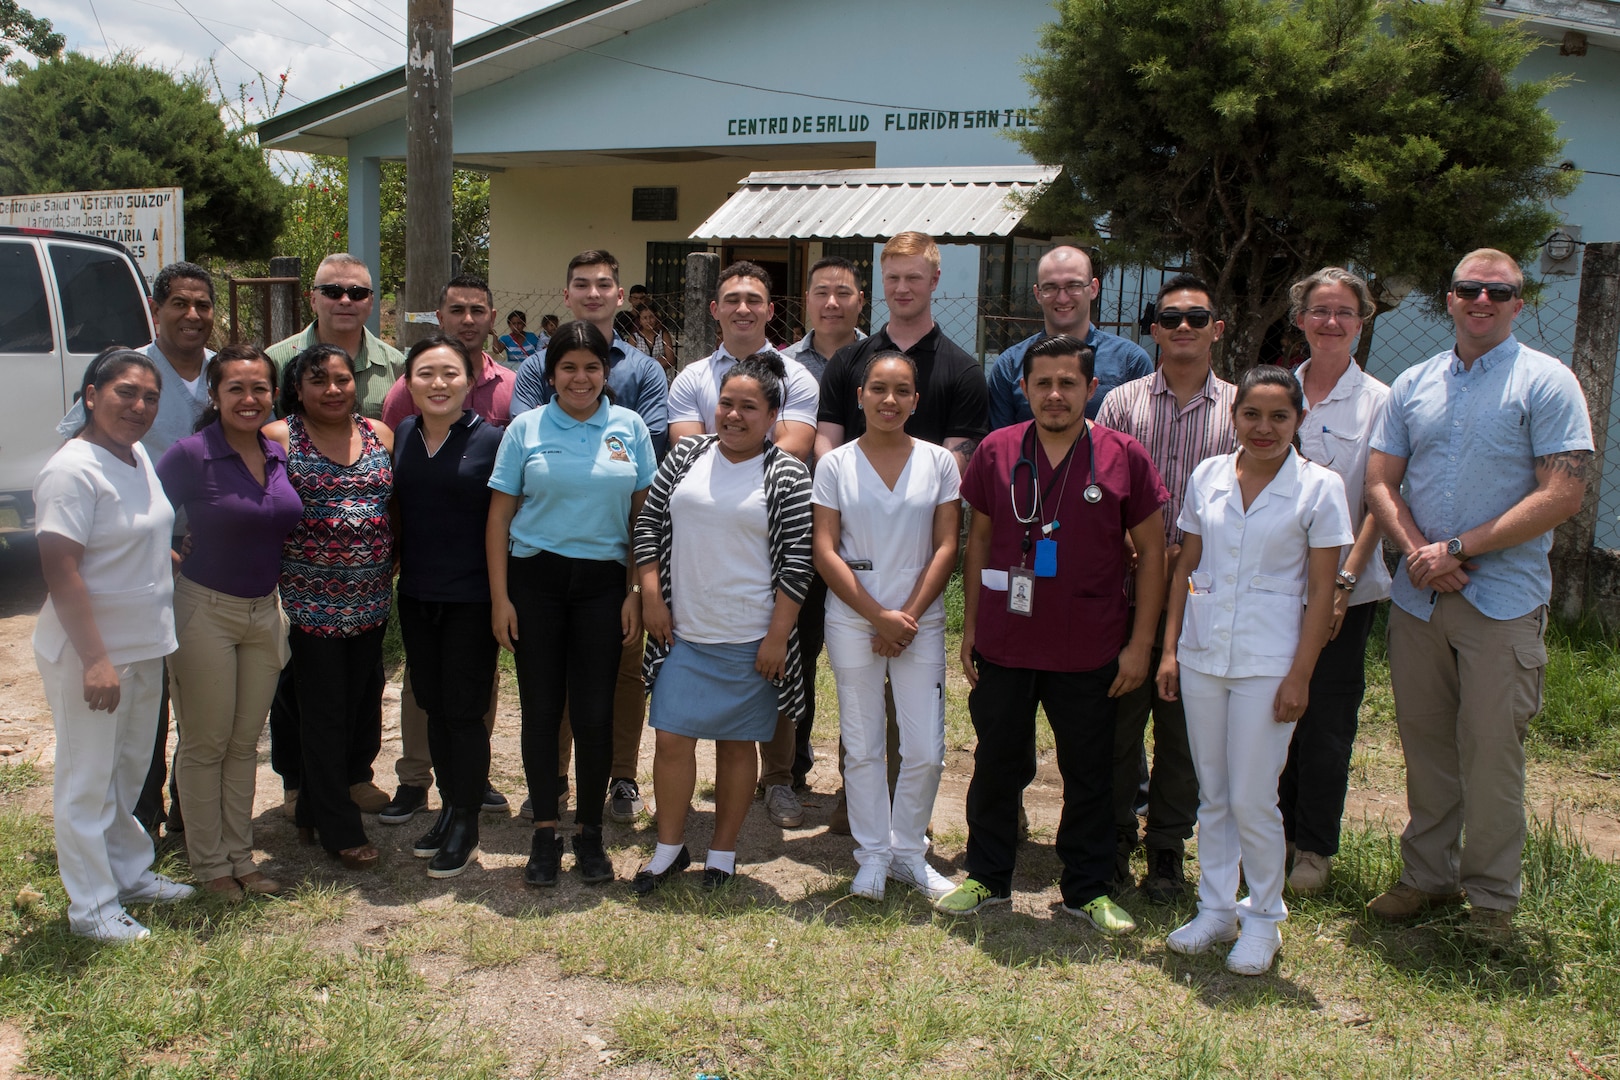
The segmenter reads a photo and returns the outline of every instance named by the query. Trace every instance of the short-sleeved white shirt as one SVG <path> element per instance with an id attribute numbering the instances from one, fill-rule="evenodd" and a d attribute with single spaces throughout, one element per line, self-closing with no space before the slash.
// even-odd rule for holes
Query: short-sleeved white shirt
<path id="1" fill-rule="evenodd" d="M 1353 532 L 1367 512 L 1363 491 L 1372 431 L 1388 400 L 1390 387 L 1367 374 L 1353 360 L 1324 399 L 1315 403 L 1307 402 L 1307 415 L 1299 430 L 1302 451 L 1309 460 L 1332 470 L 1343 480 Z M 1366 565 L 1350 598 L 1353 606 L 1389 598 L 1392 578 L 1384 559 L 1381 539 Z M 1295 373 L 1302 387 L 1311 361 L 1306 361 Z M 1341 569 L 1350 552 L 1348 545 L 1341 557 Z"/>
<path id="2" fill-rule="evenodd" d="M 933 519 L 937 506 L 959 500 L 959 477 L 954 455 L 939 445 L 913 439 L 912 452 L 891 492 L 856 441 L 839 446 L 818 462 L 812 497 L 813 504 L 840 512 L 839 556 L 847 560 L 870 560 L 873 569 L 854 571 L 862 587 L 886 610 L 903 606 L 934 554 Z M 868 622 L 834 594 L 828 594 L 826 612 L 827 622 L 858 631 L 870 629 Z M 942 598 L 936 598 L 919 625 L 943 625 L 945 617 Z"/>
<path id="3" fill-rule="evenodd" d="M 1333 471 L 1290 453 L 1275 477 L 1245 511 L 1235 471 L 1236 452 L 1205 460 L 1192 473 L 1178 521 L 1180 530 L 1202 537 L 1202 553 L 1185 610 L 1177 652 L 1179 664 L 1217 677 L 1286 676 L 1298 646 L 1306 598 L 1308 549 L 1345 546 L 1353 541 L 1343 482 Z"/>
<path id="4" fill-rule="evenodd" d="M 702 423 L 704 433 L 713 433 L 721 382 L 725 374 L 738 360 L 722 346 L 711 355 L 684 368 L 670 385 L 668 395 L 668 419 L 670 423 L 685 422 Z M 815 428 L 819 397 L 818 381 L 801 362 L 784 356 L 783 360 L 786 376 L 778 421 L 795 421 Z"/>
<path id="5" fill-rule="evenodd" d="M 175 650 L 171 540 L 175 515 L 144 447 L 138 443 L 132 447 L 137 463 L 132 467 L 107 450 L 80 438 L 69 439 L 46 464 L 35 481 L 36 535 L 52 533 L 84 546 L 80 572 L 91 598 L 92 613 L 110 662 L 117 665 L 166 656 Z M 37 621 L 33 642 L 37 652 L 48 662 L 58 662 L 70 642 L 54 608 L 53 598 L 48 597 Z"/>
<path id="6" fill-rule="evenodd" d="M 769 629 L 775 602 L 769 541 L 763 453 L 737 464 L 726 459 L 716 444 L 695 461 L 670 496 L 672 617 L 675 634 L 688 641 L 701 644 L 743 643 L 763 639 Z"/>

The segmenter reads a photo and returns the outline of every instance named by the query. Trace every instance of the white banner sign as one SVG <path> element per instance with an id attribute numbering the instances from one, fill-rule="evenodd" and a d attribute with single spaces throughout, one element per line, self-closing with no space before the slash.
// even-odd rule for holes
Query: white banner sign
<path id="1" fill-rule="evenodd" d="M 117 241 L 129 248 L 149 283 L 163 266 L 184 259 L 183 191 L 179 188 L 155 188 L 13 196 L 0 196 L 0 224 L 80 232 Z"/>

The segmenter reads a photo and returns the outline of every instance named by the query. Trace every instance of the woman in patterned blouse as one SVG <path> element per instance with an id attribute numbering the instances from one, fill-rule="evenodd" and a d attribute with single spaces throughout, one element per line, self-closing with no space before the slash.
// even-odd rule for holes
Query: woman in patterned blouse
<path id="1" fill-rule="evenodd" d="M 366 839 L 360 811 L 349 795 L 350 758 L 379 739 L 382 642 L 392 599 L 393 539 L 387 511 L 393 487 L 392 430 L 355 412 L 354 360 L 339 347 L 316 344 L 293 358 L 284 371 L 279 410 L 287 419 L 268 426 L 264 433 L 287 449 L 288 476 L 303 502 L 303 516 L 284 546 L 279 588 L 288 619 L 300 723 L 303 777 L 296 818 L 301 841 L 312 842 L 316 836 L 327 851 L 351 870 L 374 867 L 380 854 Z"/>

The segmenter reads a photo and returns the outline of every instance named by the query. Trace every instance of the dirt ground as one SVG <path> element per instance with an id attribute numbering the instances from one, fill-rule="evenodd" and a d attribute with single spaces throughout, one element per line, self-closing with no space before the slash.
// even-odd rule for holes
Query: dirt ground
<path id="1" fill-rule="evenodd" d="M 494 741 L 493 781 L 513 802 L 510 814 L 485 816 L 478 870 L 446 883 L 429 882 L 408 849 L 430 820 L 421 814 L 408 825 L 389 827 L 367 818 L 369 836 L 385 854 L 380 872 L 360 877 L 345 874 L 314 848 L 299 847 L 292 824 L 280 814 L 281 784 L 269 767 L 267 737 L 261 748 L 255 827 L 264 869 L 282 881 L 330 881 L 354 886 L 344 916 L 319 933 L 320 944 L 344 949 L 385 940 L 451 899 L 478 904 L 496 915 L 587 909 L 599 903 L 603 892 L 578 885 L 566 872 L 562 886 L 541 895 L 521 884 L 530 828 L 515 813 L 524 796 L 515 690 L 503 691 Z M 465 1019 L 496 1034 L 519 1076 L 543 1065 L 546 1076 L 658 1076 L 643 1067 L 614 1067 L 609 1023 L 629 1002 L 628 989 L 595 979 L 561 977 L 554 959 L 542 956 L 494 969 L 474 969 L 453 956 L 431 954 L 412 957 L 420 975 L 466 1007 Z M 48 771 L 54 758 L 53 728 L 32 653 L 31 634 L 44 593 L 31 540 L 14 538 L 0 552 L 0 761 L 30 761 Z M 804 828 L 784 831 L 771 826 L 759 806 L 751 813 L 739 844 L 740 868 L 759 900 L 794 902 L 853 872 L 852 840 L 826 830 L 838 784 L 831 746 L 822 745 L 810 781 Z M 1543 818 L 1557 811 L 1601 858 L 1620 859 L 1620 819 L 1612 814 L 1614 779 L 1540 765 L 1532 767 L 1527 802 Z M 1058 901 L 1050 840 L 1059 816 L 1061 788 L 1050 753 L 1025 797 L 1035 841 L 1022 857 L 1015 908 L 1046 918 Z M 1406 821 L 1398 745 L 1375 741 L 1358 749 L 1346 814 L 1350 822 L 1381 822 L 1397 832 Z M 934 814 L 936 866 L 959 877 L 965 836 L 964 803 L 972 762 L 968 752 L 951 752 Z M 607 840 L 620 879 L 628 880 L 652 848 L 654 827 L 645 819 L 633 825 L 607 827 Z M 397 684 L 388 688 L 383 752 L 377 763 L 377 783 L 392 792 L 398 744 Z M 702 778 L 712 777 L 712 761 L 700 757 L 700 797 L 688 824 L 693 853 L 700 858 L 713 823 Z M 0 1025 L 0 1079 L 13 1075 L 23 1044 L 16 1030 Z M 29 809 L 50 813 L 50 788 L 42 785 L 17 796 Z M 641 773 L 650 777 L 652 740 L 644 738 Z"/>

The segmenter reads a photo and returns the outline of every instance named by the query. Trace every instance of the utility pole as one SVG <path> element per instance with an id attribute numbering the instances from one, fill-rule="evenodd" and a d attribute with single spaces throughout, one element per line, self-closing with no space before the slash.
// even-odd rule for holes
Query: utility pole
<path id="1" fill-rule="evenodd" d="M 404 349 L 429 334 L 433 326 L 411 321 L 411 314 L 436 310 L 438 292 L 451 275 L 453 151 L 452 134 L 453 95 L 452 0 L 409 0 L 406 75 L 407 113 L 406 188 L 406 272 L 399 341 Z"/>

